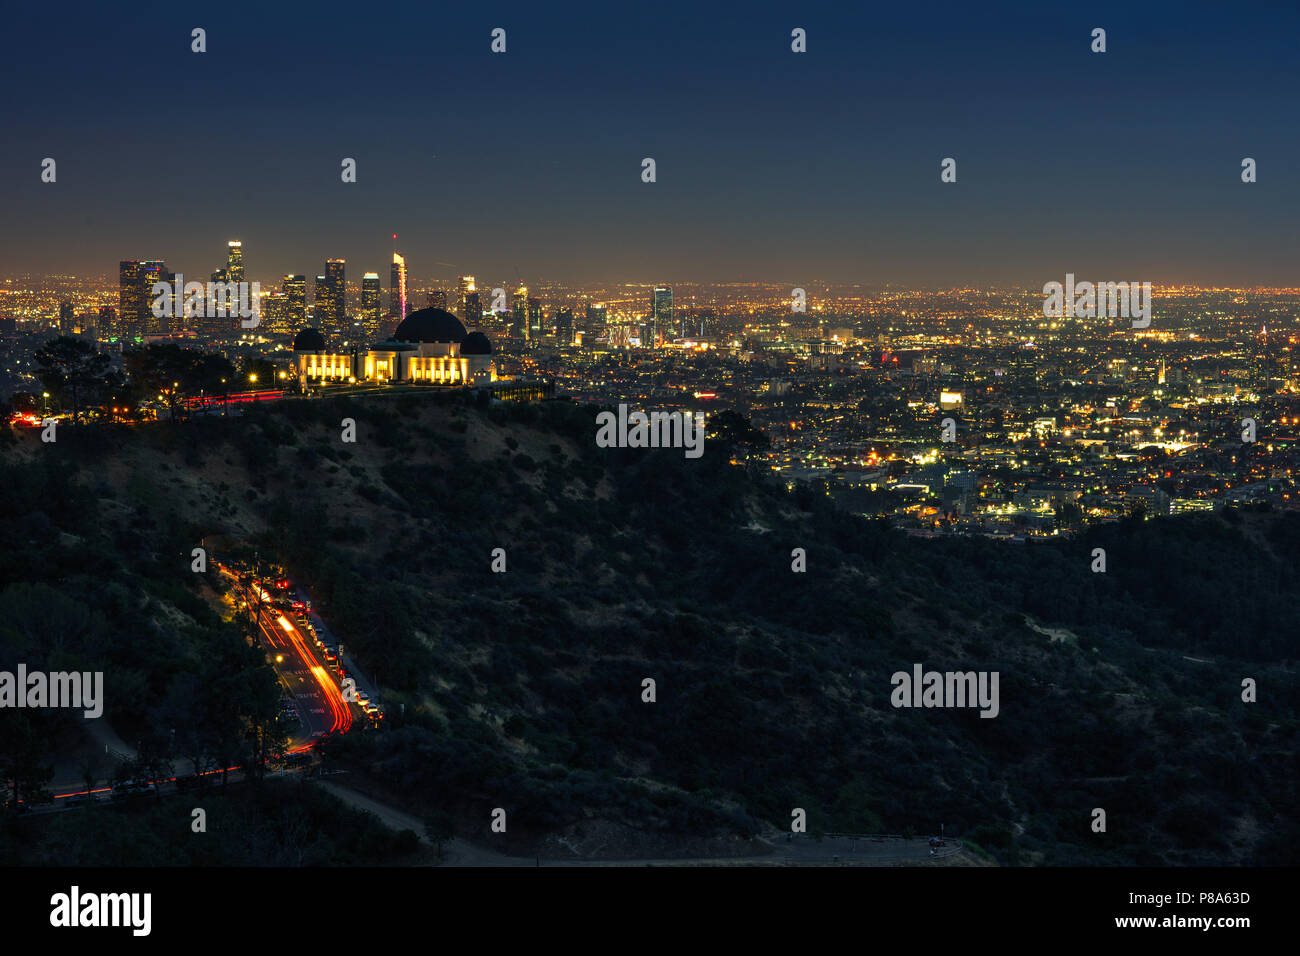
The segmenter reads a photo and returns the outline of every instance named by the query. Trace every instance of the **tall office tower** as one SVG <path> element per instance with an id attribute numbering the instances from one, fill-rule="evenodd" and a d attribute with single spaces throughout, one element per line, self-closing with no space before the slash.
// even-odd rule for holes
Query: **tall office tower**
<path id="1" fill-rule="evenodd" d="M 587 335 L 605 335 L 608 312 L 607 307 L 601 302 L 587 305 L 586 314 L 586 323 L 584 331 Z"/>
<path id="2" fill-rule="evenodd" d="M 306 280 L 304 275 L 285 274 L 282 281 L 282 291 L 286 298 L 286 307 L 287 321 L 291 330 L 296 332 L 307 326 L 306 293 Z"/>
<path id="3" fill-rule="evenodd" d="M 75 327 L 75 313 L 71 302 L 67 301 L 60 302 L 59 313 L 58 327 L 60 335 L 72 335 Z"/>
<path id="4" fill-rule="evenodd" d="M 527 306 L 528 297 L 527 292 L 527 287 L 521 284 L 514 292 L 512 297 L 511 308 L 510 334 L 516 338 L 526 339 L 528 335 Z"/>
<path id="5" fill-rule="evenodd" d="M 518 338 L 527 338 L 527 309 L 528 291 L 526 286 L 520 284 L 513 294 L 511 304 L 511 334 Z"/>
<path id="6" fill-rule="evenodd" d="M 228 250 L 226 271 L 231 282 L 244 282 L 245 278 L 242 249 L 242 242 L 238 240 L 232 240 L 227 242 Z"/>
<path id="7" fill-rule="evenodd" d="M 533 340 L 539 339 L 542 334 L 542 307 L 539 299 L 535 297 L 529 297 L 527 301 L 528 331 L 528 339 Z"/>
<path id="8" fill-rule="evenodd" d="M 429 290 L 426 294 L 426 307 L 446 310 L 447 304 L 447 292 L 442 289 L 436 288 Z"/>
<path id="9" fill-rule="evenodd" d="M 457 297 L 457 306 L 461 314 L 462 321 L 469 323 L 469 309 L 468 296 L 476 291 L 475 276 L 460 276 L 458 280 Z"/>
<path id="10" fill-rule="evenodd" d="M 96 336 L 101 341 L 106 341 L 115 336 L 116 331 L 115 310 L 111 307 L 100 307 L 96 327 Z"/>
<path id="11" fill-rule="evenodd" d="M 381 288 L 379 274 L 372 272 L 363 274 L 361 293 L 361 307 L 364 313 L 373 311 L 377 314 L 380 308 Z"/>
<path id="12" fill-rule="evenodd" d="M 565 346 L 572 345 L 573 341 L 574 321 L 573 312 L 569 309 L 563 309 L 556 313 L 554 321 L 555 334 L 559 344 Z"/>
<path id="13" fill-rule="evenodd" d="M 122 339 L 141 338 L 147 328 L 147 322 L 149 301 L 147 297 L 148 289 L 143 286 L 143 262 L 139 260 L 122 260 L 119 267 L 119 297 L 120 333 Z"/>
<path id="14" fill-rule="evenodd" d="M 261 296 L 261 323 L 260 328 L 272 335 L 286 335 L 293 334 L 296 330 L 291 325 L 289 315 L 289 303 L 288 296 L 283 292 L 263 292 Z"/>
<path id="15" fill-rule="evenodd" d="M 326 259 L 326 274 L 316 276 L 315 295 L 315 324 L 319 331 L 328 338 L 344 335 L 347 318 L 346 310 L 345 259 Z"/>
<path id="16" fill-rule="evenodd" d="M 197 323 L 204 336 L 214 339 L 223 339 L 232 333 L 231 299 L 228 286 L 229 274 L 226 269 L 219 269 L 210 274 L 209 286 L 195 304 L 196 316 L 202 316 Z M 224 290 L 225 301 L 224 312 L 221 306 L 222 294 L 215 293 L 211 286 L 221 286 Z"/>
<path id="17" fill-rule="evenodd" d="M 122 320 L 123 332 L 127 331 L 135 319 L 139 309 L 138 303 L 139 281 L 140 268 L 141 264 L 139 260 L 122 260 L 119 264 L 119 304 L 118 311 Z"/>
<path id="18" fill-rule="evenodd" d="M 141 282 L 145 304 L 145 316 L 143 334 L 164 334 L 172 331 L 173 316 L 174 308 L 172 291 L 159 294 L 153 293 L 153 286 L 157 283 L 171 283 L 175 276 L 167 270 L 164 260 L 146 260 L 141 263 Z M 154 302 L 158 301 L 161 316 L 156 314 L 153 308 Z"/>
<path id="19" fill-rule="evenodd" d="M 651 347 L 657 347 L 663 338 L 676 335 L 676 331 L 673 326 L 673 295 L 670 287 L 664 286 L 654 288 L 649 338 Z"/>
<path id="20" fill-rule="evenodd" d="M 466 294 L 462 320 L 468 329 L 472 329 L 482 324 L 483 312 L 478 291 L 473 291 Z"/>
<path id="21" fill-rule="evenodd" d="M 342 331 L 347 321 L 345 271 L 345 260 L 338 258 L 326 260 L 326 275 L 327 285 L 334 300 L 331 311 L 338 329 Z"/>
<path id="22" fill-rule="evenodd" d="M 378 273 L 364 273 L 362 281 L 360 324 L 365 341 L 373 343 L 378 340 L 382 315 L 380 279 Z"/>
<path id="23" fill-rule="evenodd" d="M 318 274 L 315 278 L 314 287 L 314 304 L 312 317 L 310 323 L 328 340 L 335 332 L 332 315 L 333 297 L 328 290 L 326 276 Z"/>
<path id="24" fill-rule="evenodd" d="M 389 317 L 399 322 L 404 318 L 408 311 L 406 263 L 404 257 L 398 253 L 394 251 L 390 274 L 390 296 Z"/>

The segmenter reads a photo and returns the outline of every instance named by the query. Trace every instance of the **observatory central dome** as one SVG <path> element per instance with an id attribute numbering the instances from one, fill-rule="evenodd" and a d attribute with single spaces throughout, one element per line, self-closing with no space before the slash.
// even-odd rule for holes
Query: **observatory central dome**
<path id="1" fill-rule="evenodd" d="M 444 310 L 436 308 L 427 308 L 410 313 L 397 327 L 393 336 L 396 341 L 418 343 L 459 344 L 466 338 L 466 330 L 460 321 L 452 314 Z"/>

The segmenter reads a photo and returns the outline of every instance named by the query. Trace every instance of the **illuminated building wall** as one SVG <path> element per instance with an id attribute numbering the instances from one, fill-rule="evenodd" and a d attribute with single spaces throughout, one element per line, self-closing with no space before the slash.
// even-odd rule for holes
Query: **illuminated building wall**
<path id="1" fill-rule="evenodd" d="M 468 300 L 469 295 L 476 293 L 475 276 L 460 276 L 458 281 L 457 302 L 461 317 L 464 322 L 470 322 L 469 313 L 470 304 Z"/>
<path id="2" fill-rule="evenodd" d="M 282 278 L 282 290 L 286 298 L 287 319 L 290 329 L 301 328 L 306 324 L 306 280 L 304 275 L 287 275 Z"/>
<path id="3" fill-rule="evenodd" d="M 389 317 L 399 321 L 408 314 L 407 279 L 405 257 L 394 251 L 390 274 L 390 300 Z"/>
<path id="4" fill-rule="evenodd" d="M 226 271 L 229 277 L 229 281 L 238 282 L 245 282 L 245 277 L 242 250 L 242 242 L 238 240 L 232 240 L 227 243 L 228 251 Z"/>
<path id="5" fill-rule="evenodd" d="M 652 307 L 651 324 L 649 337 L 651 346 L 657 346 L 662 339 L 676 335 L 673 325 L 673 294 L 671 288 L 665 286 L 654 288 Z"/>
<path id="6" fill-rule="evenodd" d="M 363 335 L 366 341 L 374 341 L 379 333 L 382 312 L 380 279 L 378 273 L 365 273 L 362 280 L 360 322 Z"/>
<path id="7" fill-rule="evenodd" d="M 540 338 L 542 334 L 542 307 L 539 299 L 534 297 L 528 297 L 527 302 L 528 326 L 528 338 L 533 340 Z"/>

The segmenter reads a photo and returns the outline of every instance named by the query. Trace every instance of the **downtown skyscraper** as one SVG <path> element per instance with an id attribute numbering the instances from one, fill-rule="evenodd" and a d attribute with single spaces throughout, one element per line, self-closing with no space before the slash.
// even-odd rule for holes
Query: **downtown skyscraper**
<path id="1" fill-rule="evenodd" d="M 468 329 L 472 323 L 476 325 L 481 318 L 481 310 L 471 318 L 471 310 L 479 310 L 476 288 L 475 277 L 470 275 L 460 276 L 458 281 L 457 306 L 462 321 Z"/>
<path id="2" fill-rule="evenodd" d="M 282 280 L 282 290 L 286 298 L 286 317 L 289 327 L 295 332 L 307 326 L 306 293 L 306 276 L 299 274 L 285 274 Z"/>
<path id="3" fill-rule="evenodd" d="M 345 260 L 337 258 L 326 259 L 326 274 L 316 276 L 315 293 L 315 323 L 320 332 L 327 337 L 337 337 L 345 334 L 346 310 Z"/>
<path id="4" fill-rule="evenodd" d="M 152 307 L 155 297 L 152 290 L 155 283 L 172 281 L 173 276 L 167 271 L 165 262 L 158 260 L 121 260 L 119 267 L 119 282 L 120 336 L 123 340 L 142 339 L 145 335 L 171 332 L 171 318 L 173 311 L 170 296 L 166 296 L 161 309 L 162 317 L 155 316 Z"/>
<path id="5" fill-rule="evenodd" d="M 390 274 L 390 297 L 389 316 L 394 325 L 402 320 L 408 312 L 407 269 L 404 257 L 399 253 L 394 251 Z"/>
<path id="6" fill-rule="evenodd" d="M 148 305 L 148 288 L 142 285 L 143 264 L 141 260 L 121 260 L 119 267 L 119 316 L 118 331 L 123 340 L 142 336 L 147 327 Z"/>
<path id="7" fill-rule="evenodd" d="M 673 295 L 671 287 L 663 286 L 657 286 L 653 293 L 652 309 L 649 333 L 647 337 L 650 347 L 658 347 L 665 338 L 672 337 L 676 334 L 673 324 Z"/>
<path id="8" fill-rule="evenodd" d="M 511 333 L 514 337 L 524 339 L 528 338 L 528 326 L 527 313 L 528 291 L 527 287 L 521 284 L 513 293 L 511 312 Z"/>
<path id="9" fill-rule="evenodd" d="M 359 316 L 361 336 L 366 342 L 374 342 L 378 340 L 383 312 L 381 304 L 381 286 L 379 273 L 369 272 L 363 275 L 361 287 L 361 307 Z"/>
<path id="10" fill-rule="evenodd" d="M 230 240 L 227 244 L 228 250 L 226 272 L 228 281 L 235 282 L 245 282 L 245 276 L 242 247 L 242 240 Z"/>

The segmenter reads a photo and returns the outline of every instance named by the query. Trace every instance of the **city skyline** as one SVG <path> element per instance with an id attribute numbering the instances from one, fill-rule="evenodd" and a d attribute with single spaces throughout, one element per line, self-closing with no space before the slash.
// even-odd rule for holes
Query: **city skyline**
<path id="1" fill-rule="evenodd" d="M 7 13 L 5 146 L 0 159 L 0 861 L 23 873 L 11 923 L 52 929 L 133 924 L 136 936 L 242 909 L 193 881 L 258 878 L 299 887 L 262 917 L 279 934 L 427 923 L 427 905 L 386 882 L 420 867 L 870 867 L 887 888 L 899 869 L 958 868 L 951 924 L 1066 927 L 1264 927 L 1253 900 L 1300 846 L 1294 610 L 1300 600 L 1300 201 L 1296 3 L 1062 4 L 791 5 L 764 0 L 735 9 L 668 0 L 646 5 L 254 5 L 31 5 Z M 884 893 L 889 926 L 935 908 L 933 884 Z M 325 874 L 357 904 L 322 919 Z M 1050 874 L 1021 891 L 1005 875 L 1022 867 Z"/>
<path id="2" fill-rule="evenodd" d="M 948 4 L 920 11 L 813 13 L 761 3 L 740 21 L 678 5 L 545 15 L 517 6 L 492 13 L 407 11 L 401 31 L 377 19 L 349 23 L 268 10 L 233 43 L 220 17 L 88 9 L 72 32 L 52 30 L 48 12 L 19 10 L 14 31 L 32 37 L 2 68 L 14 97 L 0 169 L 0 198 L 14 224 L 0 240 L 0 267 L 7 274 L 41 271 L 104 272 L 125 256 L 207 263 L 213 243 L 235 235 L 260 252 L 259 276 L 294 273 L 332 256 L 382 271 L 395 232 L 415 274 L 541 274 L 558 280 L 745 281 L 771 276 L 938 287 L 1025 283 L 1071 272 L 1166 283 L 1288 286 L 1300 244 L 1290 224 L 1300 135 L 1277 119 L 1292 97 L 1298 75 L 1286 42 L 1300 20 L 1298 11 L 1263 7 L 1205 31 L 1202 20 L 1101 5 L 1082 15 L 1020 6 L 1021 18 L 984 18 Z M 193 117 L 227 111 L 233 81 L 240 105 L 222 149 L 186 149 Z M 163 77 L 180 122 L 127 124 L 131 102 Z M 188 36 L 197 16 L 208 32 L 208 53 L 192 53 Z M 115 137 L 112 153 L 87 150 L 97 130 Z M 507 53 L 492 54 L 490 30 L 507 30 Z M 941 160 L 957 159 L 957 182 L 940 182 Z M 1107 52 L 1090 52 L 1090 32 L 1107 29 Z M 807 30 L 807 53 L 791 52 L 794 27 Z M 1258 182 L 1240 181 L 1245 157 L 1258 162 Z M 341 182 L 343 159 L 357 160 L 357 182 Z M 57 181 L 41 182 L 41 161 L 57 160 Z M 34 65 L 51 59 L 54 45 L 62 68 L 53 76 Z M 319 112 L 326 108 L 339 122 L 321 137 Z M 656 182 L 641 181 L 645 157 L 656 159 Z M 274 100 L 258 96 L 259 84 L 284 88 Z"/>

